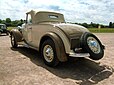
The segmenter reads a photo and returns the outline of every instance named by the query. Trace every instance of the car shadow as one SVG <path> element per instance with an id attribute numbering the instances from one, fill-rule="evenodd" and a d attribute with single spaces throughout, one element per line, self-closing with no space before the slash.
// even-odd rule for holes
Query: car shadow
<path id="1" fill-rule="evenodd" d="M 114 70 L 112 67 L 105 65 L 99 65 L 101 64 L 94 61 L 88 59 L 82 58 L 84 59 L 72 59 L 67 62 L 63 63 L 61 63 L 56 67 L 51 67 L 47 66 L 44 64 L 42 59 L 41 58 L 40 53 L 37 52 L 39 51 L 35 51 L 35 50 L 23 47 L 19 47 L 15 49 L 14 48 L 10 48 L 14 51 L 17 51 L 21 53 L 27 57 L 30 58 L 31 62 L 32 62 L 38 66 L 40 66 L 46 69 L 55 75 L 61 78 L 66 79 L 70 79 L 77 80 L 74 82 L 80 85 L 91 85 L 96 84 L 101 81 L 108 78 L 113 74 Z"/>

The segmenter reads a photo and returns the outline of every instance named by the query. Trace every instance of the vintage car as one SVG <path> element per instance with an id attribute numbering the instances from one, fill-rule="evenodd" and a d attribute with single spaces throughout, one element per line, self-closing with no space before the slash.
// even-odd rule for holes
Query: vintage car
<path id="1" fill-rule="evenodd" d="M 97 60 L 101 59 L 104 55 L 104 47 L 100 41 L 94 34 L 90 33 L 88 29 L 82 26 L 74 24 L 67 23 L 65 22 L 63 14 L 54 12 L 42 11 L 36 12 L 32 10 L 31 11 L 26 13 L 26 23 L 24 23 L 20 29 L 22 30 L 14 29 L 12 29 L 11 32 L 11 43 L 12 47 L 16 48 L 17 46 L 21 45 L 32 48 L 38 50 L 41 54 L 43 58 L 45 64 L 46 64 L 49 66 L 54 66 L 58 65 L 59 62 L 63 62 L 67 61 L 70 57 L 89 57 L 90 59 Z"/>
<path id="2" fill-rule="evenodd" d="M 5 24 L 0 24 L 0 36 L 2 33 L 6 33 L 7 36 L 9 34 L 7 28 Z"/>

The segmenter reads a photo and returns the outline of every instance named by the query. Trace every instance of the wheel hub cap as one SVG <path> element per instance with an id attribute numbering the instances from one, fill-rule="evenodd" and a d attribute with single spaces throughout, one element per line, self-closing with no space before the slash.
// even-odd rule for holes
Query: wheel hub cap
<path id="1" fill-rule="evenodd" d="M 46 45 L 43 50 L 43 53 L 44 57 L 47 62 L 51 62 L 53 59 L 54 55 L 52 47 L 50 45 Z"/>
<path id="2" fill-rule="evenodd" d="M 93 41 L 90 41 L 90 45 L 93 47 L 97 47 L 98 45 L 97 46 L 97 42 Z"/>
<path id="3" fill-rule="evenodd" d="M 95 53 L 98 54 L 100 51 L 100 46 L 97 40 L 93 37 L 88 37 L 87 40 L 88 45 L 91 50 Z"/>
<path id="4" fill-rule="evenodd" d="M 46 56 L 49 56 L 47 57 L 51 56 L 51 50 L 52 49 L 48 48 L 46 50 Z"/>

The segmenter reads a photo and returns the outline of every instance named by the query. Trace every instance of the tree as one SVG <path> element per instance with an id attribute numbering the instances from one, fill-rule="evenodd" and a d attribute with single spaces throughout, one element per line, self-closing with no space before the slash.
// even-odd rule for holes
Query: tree
<path id="1" fill-rule="evenodd" d="M 17 27 L 18 26 L 19 20 L 14 20 L 16 21 L 12 21 L 11 25 L 14 27 Z"/>
<path id="2" fill-rule="evenodd" d="M 25 21 L 21 19 L 18 23 L 18 26 L 21 26 L 24 22 Z"/>
<path id="3" fill-rule="evenodd" d="M 88 28 L 88 24 L 86 23 L 82 23 L 82 27 L 83 26 L 87 28 Z"/>
<path id="4" fill-rule="evenodd" d="M 11 19 L 10 18 L 6 18 L 6 23 L 11 23 Z"/>
<path id="5" fill-rule="evenodd" d="M 112 28 L 114 28 L 114 23 L 112 23 Z"/>
<path id="6" fill-rule="evenodd" d="M 2 20 L 0 18 L 0 23 L 2 23 Z"/>
<path id="7" fill-rule="evenodd" d="M 6 21 L 1 19 L 0 20 L 1 25 L 2 24 L 6 24 Z"/>
<path id="8" fill-rule="evenodd" d="M 109 23 L 109 28 L 112 28 L 112 22 Z"/>
<path id="9" fill-rule="evenodd" d="M 11 26 L 11 19 L 10 18 L 6 18 L 6 26 Z"/>

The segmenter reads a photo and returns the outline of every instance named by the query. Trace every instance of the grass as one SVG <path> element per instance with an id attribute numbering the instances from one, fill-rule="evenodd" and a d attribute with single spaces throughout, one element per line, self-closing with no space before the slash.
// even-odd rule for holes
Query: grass
<path id="1" fill-rule="evenodd" d="M 99 28 L 101 29 L 95 28 L 88 28 L 90 32 L 97 33 L 114 33 L 114 28 Z"/>
<path id="2" fill-rule="evenodd" d="M 101 29 L 95 28 L 88 28 L 90 32 L 97 33 L 114 33 L 114 28 L 99 28 Z M 8 27 L 8 29 L 9 31 L 14 28 L 17 28 L 15 27 Z"/>
<path id="3" fill-rule="evenodd" d="M 7 27 L 7 30 L 11 31 L 13 29 L 17 27 Z"/>

